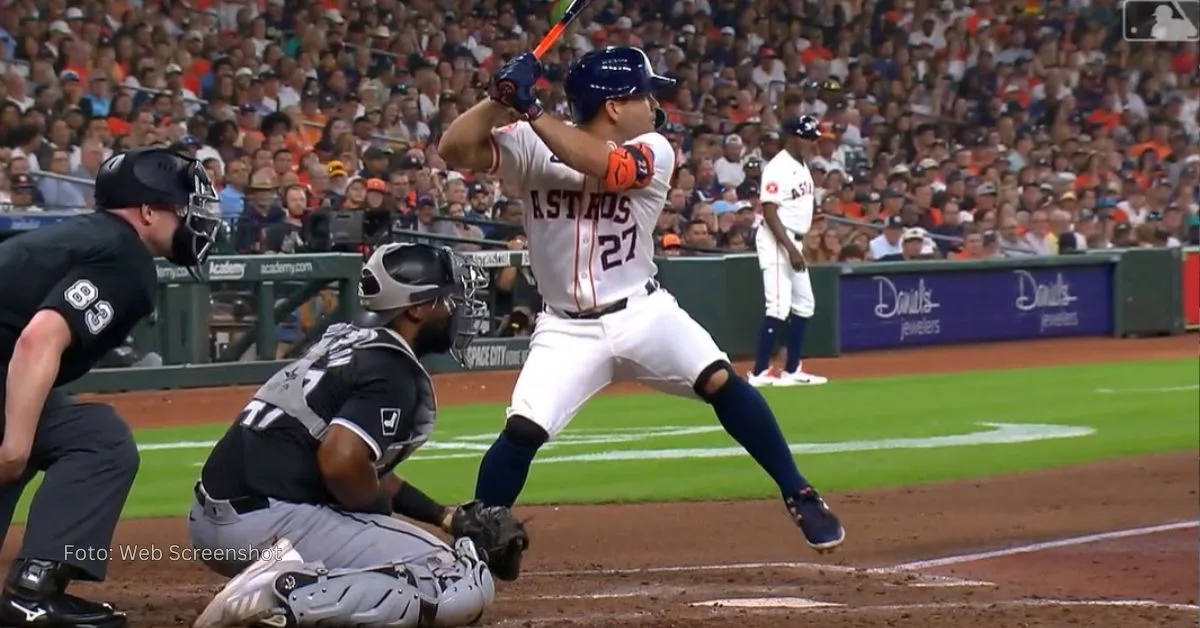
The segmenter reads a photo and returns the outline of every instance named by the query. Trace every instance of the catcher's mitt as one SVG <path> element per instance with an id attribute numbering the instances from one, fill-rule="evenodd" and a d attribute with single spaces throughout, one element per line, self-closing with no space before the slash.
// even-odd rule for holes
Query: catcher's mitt
<path id="1" fill-rule="evenodd" d="M 508 508 L 496 506 L 486 507 L 480 501 L 473 501 L 457 507 L 451 519 L 450 533 L 456 538 L 466 537 L 471 539 L 484 556 L 485 561 L 496 578 L 507 581 L 516 580 L 519 575 L 522 554 L 529 546 L 529 539 L 523 523 L 515 518 Z"/>

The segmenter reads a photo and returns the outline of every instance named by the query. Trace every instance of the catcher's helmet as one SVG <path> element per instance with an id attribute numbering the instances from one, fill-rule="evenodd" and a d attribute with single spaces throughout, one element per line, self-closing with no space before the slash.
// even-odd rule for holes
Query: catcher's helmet
<path id="1" fill-rule="evenodd" d="M 478 297 L 478 292 L 487 286 L 487 276 L 480 268 L 448 248 L 419 243 L 388 243 L 376 249 L 361 269 L 359 288 L 360 304 L 363 310 L 354 319 L 354 325 L 366 328 L 387 326 L 409 306 L 445 298 L 452 313 L 446 346 L 453 357 L 462 361 L 461 353 L 481 331 L 489 313 L 486 303 Z"/>
<path id="2" fill-rule="evenodd" d="M 577 125 L 591 120 L 608 100 L 647 95 L 674 85 L 676 80 L 656 74 L 645 52 L 636 47 L 622 46 L 604 48 L 586 53 L 570 66 L 565 81 L 564 89 L 571 111 L 572 119 Z M 665 120 L 665 114 L 660 110 L 657 115 L 659 127 Z"/>
<path id="3" fill-rule="evenodd" d="M 797 118 L 793 118 L 783 121 L 781 127 L 785 135 L 797 136 L 803 139 L 815 140 L 820 138 L 822 134 L 818 120 L 814 117 L 810 115 L 804 115 Z"/>

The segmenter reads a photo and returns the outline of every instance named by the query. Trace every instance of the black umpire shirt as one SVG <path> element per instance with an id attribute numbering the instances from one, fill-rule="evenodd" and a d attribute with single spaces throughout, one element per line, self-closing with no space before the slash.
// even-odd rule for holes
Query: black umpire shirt
<path id="1" fill-rule="evenodd" d="M 55 386 L 67 384 L 82 377 L 109 351 L 121 345 L 138 322 L 153 312 L 158 279 L 154 259 L 131 225 L 119 217 L 105 212 L 98 212 L 39 228 L 0 243 L 0 374 L 5 377 L 15 344 L 26 326 L 38 311 L 48 309 L 61 313 L 71 330 L 72 342 L 63 355 Z"/>
<path id="2" fill-rule="evenodd" d="M 213 498 L 266 497 L 288 502 L 337 506 L 338 502 L 326 487 L 316 458 L 320 444 L 300 421 L 258 400 L 252 400 L 213 449 L 202 470 L 201 481 L 207 493 Z M 341 425 L 355 432 L 369 447 L 379 476 L 389 473 L 407 452 L 403 444 L 412 440 L 414 433 L 413 421 L 420 401 L 417 383 L 423 377 L 415 360 L 395 349 L 374 347 L 354 349 L 350 361 L 330 367 L 330 351 L 312 366 L 321 373 L 307 396 L 309 408 L 328 423 Z"/>

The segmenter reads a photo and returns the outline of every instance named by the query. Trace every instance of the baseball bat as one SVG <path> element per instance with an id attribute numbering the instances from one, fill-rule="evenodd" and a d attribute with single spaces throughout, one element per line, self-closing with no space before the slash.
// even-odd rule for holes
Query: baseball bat
<path id="1" fill-rule="evenodd" d="M 591 0 L 571 0 L 560 17 L 534 49 L 533 54 L 539 60 L 559 38 L 572 21 L 590 4 Z M 560 4 L 563 0 L 555 4 Z"/>

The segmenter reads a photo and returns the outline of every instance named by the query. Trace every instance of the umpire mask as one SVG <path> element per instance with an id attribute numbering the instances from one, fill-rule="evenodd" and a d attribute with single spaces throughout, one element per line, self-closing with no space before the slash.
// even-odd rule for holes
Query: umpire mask
<path id="1" fill-rule="evenodd" d="M 190 186 L 187 203 L 179 209 L 180 221 L 173 235 L 171 252 L 167 257 L 168 261 L 188 268 L 193 275 L 198 275 L 198 268 L 203 264 L 216 241 L 221 227 L 218 211 L 219 198 L 212 182 L 204 168 L 197 162 L 188 163 L 186 175 Z"/>

